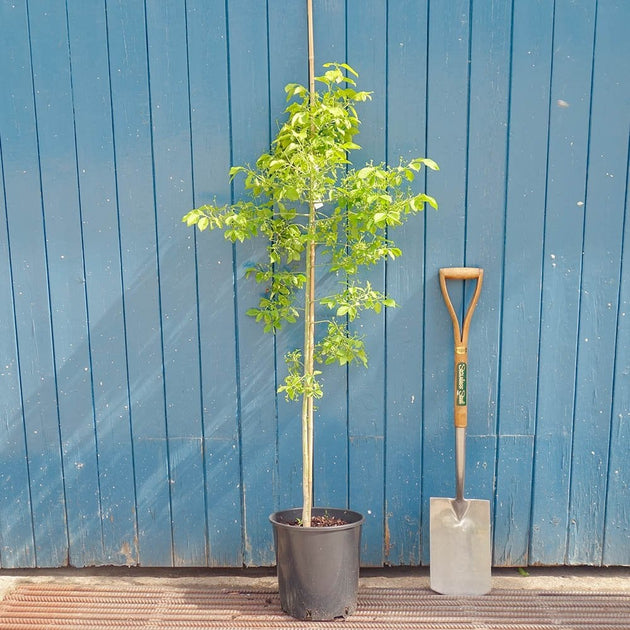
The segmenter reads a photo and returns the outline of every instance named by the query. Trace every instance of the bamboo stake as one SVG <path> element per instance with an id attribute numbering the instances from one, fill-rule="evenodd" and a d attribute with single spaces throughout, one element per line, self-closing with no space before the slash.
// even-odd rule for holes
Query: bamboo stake
<path id="1" fill-rule="evenodd" d="M 313 428 L 314 412 L 313 397 L 305 394 L 303 399 L 302 412 L 303 487 L 303 502 L 302 523 L 304 527 L 311 527 L 311 510 L 313 502 Z M 314 365 L 314 346 L 315 300 L 315 241 L 311 238 L 306 255 L 305 319 L 304 358 L 304 378 L 313 379 Z M 312 107 L 315 101 L 313 14 L 312 0 L 307 0 L 308 44 L 308 66 L 310 102 Z M 315 202 L 312 191 L 309 200 L 309 222 L 308 229 L 310 237 L 314 237 L 315 215 Z M 311 126 L 311 132 L 315 131 Z"/>
<path id="2" fill-rule="evenodd" d="M 313 20 L 313 11 L 312 0 L 307 0 L 308 39 L 308 60 L 309 82 L 309 88 L 312 102 L 315 92 L 315 83 L 314 60 L 314 43 Z"/>

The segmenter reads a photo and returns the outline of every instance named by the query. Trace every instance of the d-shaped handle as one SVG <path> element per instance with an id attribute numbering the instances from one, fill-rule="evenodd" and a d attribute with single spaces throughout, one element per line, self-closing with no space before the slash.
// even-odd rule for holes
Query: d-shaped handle
<path id="1" fill-rule="evenodd" d="M 452 321 L 455 347 L 454 356 L 455 373 L 454 378 L 454 387 L 455 405 L 454 422 L 456 427 L 463 428 L 467 427 L 467 395 L 468 337 L 471 318 L 479 299 L 483 278 L 483 268 L 456 267 L 454 268 L 440 268 L 439 276 L 441 291 Z M 476 280 L 476 288 L 469 304 L 461 327 L 447 289 L 447 279 L 460 280 Z"/>

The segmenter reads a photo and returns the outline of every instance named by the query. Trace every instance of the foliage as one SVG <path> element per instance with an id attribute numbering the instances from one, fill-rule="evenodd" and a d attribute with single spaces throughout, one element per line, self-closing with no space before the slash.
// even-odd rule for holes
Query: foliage
<path id="1" fill-rule="evenodd" d="M 266 263 L 249 269 L 247 274 L 266 288 L 257 306 L 246 311 L 272 333 L 302 318 L 305 329 L 304 346 L 286 354 L 288 375 L 279 389 L 290 399 L 303 398 L 303 421 L 312 425 L 313 401 L 324 393 L 315 364 L 368 364 L 363 339 L 350 331 L 348 324 L 367 309 L 378 313 L 385 307 L 395 307 L 395 301 L 356 277 L 360 269 L 401 256 L 401 251 L 389 237 L 389 231 L 423 209 L 425 202 L 437 209 L 437 202 L 431 196 L 412 192 L 411 184 L 423 166 L 437 171 L 436 163 L 426 158 L 417 158 L 392 166 L 370 162 L 357 169 L 351 164 L 350 155 L 361 147 L 355 142 L 360 123 L 355 106 L 371 99 L 371 93 L 355 90 L 357 73 L 347 64 L 332 63 L 324 65 L 324 75 L 315 78 L 320 89 L 312 92 L 300 84 L 287 84 L 287 120 L 281 127 L 268 152 L 261 155 L 253 166 L 233 166 L 230 171 L 230 178 L 242 177 L 250 197 L 225 206 L 204 205 L 187 213 L 182 220 L 189 226 L 196 225 L 199 230 L 222 229 L 226 238 L 234 242 L 261 236 L 268 242 Z M 339 278 L 339 291 L 333 294 L 317 295 L 315 291 L 315 265 L 321 265 Z M 314 302 L 331 314 L 326 319 L 314 321 Z M 306 443 L 305 458 L 313 445 Z"/>

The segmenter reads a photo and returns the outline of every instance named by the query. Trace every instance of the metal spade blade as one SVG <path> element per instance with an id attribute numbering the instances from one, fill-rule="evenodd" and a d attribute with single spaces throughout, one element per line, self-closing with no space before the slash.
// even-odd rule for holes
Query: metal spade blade
<path id="1" fill-rule="evenodd" d="M 439 593 L 453 595 L 479 595 L 488 593 L 491 589 L 490 552 L 490 513 L 489 500 L 464 500 L 465 511 L 463 516 L 459 519 L 453 505 L 456 500 L 445 498 L 430 498 L 430 526 L 431 532 L 430 551 L 431 555 L 430 576 L 431 589 Z"/>
<path id="2" fill-rule="evenodd" d="M 439 593 L 451 595 L 479 595 L 487 593 L 491 590 L 491 565 L 490 505 L 488 500 L 456 498 L 432 498 L 430 500 L 430 584 L 432 589 Z M 465 428 L 456 428 L 456 437 L 460 453 L 456 458 L 460 464 L 464 464 L 465 456 Z M 457 475 L 458 487 L 463 487 L 463 476 Z"/>

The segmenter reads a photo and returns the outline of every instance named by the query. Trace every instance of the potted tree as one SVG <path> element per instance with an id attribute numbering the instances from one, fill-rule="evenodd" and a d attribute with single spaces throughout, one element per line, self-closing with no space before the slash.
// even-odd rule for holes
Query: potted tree
<path id="1" fill-rule="evenodd" d="M 248 269 L 246 274 L 266 287 L 258 304 L 246 312 L 262 324 L 265 332 L 274 334 L 285 325 L 301 324 L 304 344 L 286 354 L 287 375 L 279 390 L 290 400 L 301 400 L 303 473 L 303 506 L 270 515 L 274 530 L 281 604 L 285 611 L 297 618 L 326 619 L 349 614 L 355 609 L 358 584 L 360 527 L 364 517 L 349 510 L 313 508 L 313 441 L 314 401 L 324 395 L 320 376 L 326 364 L 368 364 L 363 340 L 348 327 L 365 310 L 379 311 L 396 305 L 395 301 L 356 276 L 362 268 L 402 255 L 389 235 L 391 230 L 422 209 L 426 202 L 437 209 L 437 202 L 428 195 L 411 191 L 410 185 L 423 165 L 436 171 L 438 167 L 431 159 L 417 158 L 390 166 L 369 162 L 355 169 L 349 155 L 360 147 L 354 142 L 360 124 L 355 105 L 370 99 L 370 93 L 355 89 L 357 73 L 345 63 L 328 63 L 322 76 L 312 78 L 309 89 L 299 84 L 287 84 L 287 118 L 267 151 L 258 158 L 254 166 L 233 166 L 229 177 L 242 177 L 250 198 L 226 206 L 204 205 L 187 213 L 182 221 L 201 230 L 220 229 L 233 242 L 261 236 L 267 241 L 267 263 Z M 338 278 L 338 292 L 322 294 L 315 273 L 323 269 Z"/>

